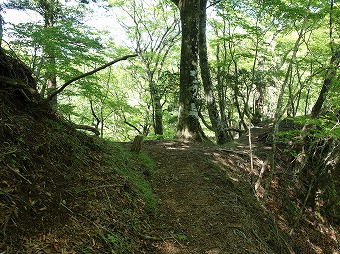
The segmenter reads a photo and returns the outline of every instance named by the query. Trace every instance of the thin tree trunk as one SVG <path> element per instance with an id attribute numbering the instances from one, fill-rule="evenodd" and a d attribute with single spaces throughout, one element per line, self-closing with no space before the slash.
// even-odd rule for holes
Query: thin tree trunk
<path id="1" fill-rule="evenodd" d="M 44 53 L 46 58 L 47 66 L 49 67 L 46 74 L 45 79 L 46 86 L 47 90 L 47 94 L 48 96 L 53 93 L 54 93 L 57 88 L 57 75 L 56 60 L 55 49 L 53 43 L 47 43 L 44 48 Z M 44 5 L 45 9 L 43 14 L 44 20 L 44 27 L 48 29 L 54 27 L 55 20 L 55 5 L 52 1 L 51 3 L 47 2 Z M 49 100 L 49 101 L 52 106 L 56 106 L 57 104 L 57 96 L 55 96 Z"/>
<path id="2" fill-rule="evenodd" d="M 340 54 L 340 48 L 339 46 L 336 53 L 331 58 L 330 62 L 330 66 L 327 71 L 326 74 L 321 91 L 320 90 L 319 96 L 312 109 L 311 116 L 314 118 L 318 117 L 321 111 L 323 104 L 326 99 L 326 97 L 331 87 L 332 82 L 336 75 L 336 71 L 339 66 Z"/>
<path id="3" fill-rule="evenodd" d="M 200 3 L 199 29 L 199 60 L 201 72 L 201 76 L 204 88 L 205 95 L 206 99 L 206 103 L 210 120 L 212 125 L 212 128 L 215 133 L 216 140 L 218 144 L 222 144 L 226 142 L 228 138 L 225 131 L 226 128 L 225 123 L 222 123 L 219 114 L 213 90 L 213 86 L 211 78 L 210 70 L 208 60 L 207 48 L 206 31 L 206 8 L 207 0 L 201 0 Z"/>
<path id="4" fill-rule="evenodd" d="M 292 71 L 294 62 L 295 62 L 298 50 L 299 50 L 300 42 L 302 40 L 307 23 L 308 19 L 309 8 L 312 0 L 309 0 L 304 18 L 299 34 L 298 38 L 295 43 L 292 56 L 289 62 L 288 68 L 286 73 L 284 82 L 282 84 L 279 95 L 277 105 L 275 112 L 273 130 L 272 134 L 273 140 L 272 149 L 270 159 L 270 167 L 271 169 L 269 179 L 265 188 L 267 191 L 264 196 L 264 203 L 268 194 L 268 189 L 274 174 L 275 170 L 275 161 L 277 146 L 277 135 L 282 116 L 283 115 L 282 110 L 283 98 L 286 87 L 289 81 L 290 76 Z"/>
<path id="5" fill-rule="evenodd" d="M 3 34 L 3 21 L 4 23 L 3 18 L 1 14 L 2 8 L 0 5 L 0 49 L 1 47 L 2 40 Z"/>
<path id="6" fill-rule="evenodd" d="M 163 138 L 163 110 L 161 102 L 161 99 L 159 95 L 156 95 L 154 98 L 154 128 L 155 134 L 159 140 Z"/>
<path id="7" fill-rule="evenodd" d="M 334 0 L 330 0 L 330 9 L 329 30 L 330 45 L 331 49 L 332 55 L 329 66 L 330 65 L 326 73 L 326 74 L 321 91 L 320 90 L 319 96 L 312 109 L 311 115 L 314 119 L 315 118 L 319 115 L 322 108 L 324 102 L 329 91 L 333 80 L 336 75 L 336 71 L 339 66 L 340 54 L 340 49 L 339 45 L 336 49 L 334 48 L 335 42 L 334 44 L 333 29 L 333 18 Z"/>

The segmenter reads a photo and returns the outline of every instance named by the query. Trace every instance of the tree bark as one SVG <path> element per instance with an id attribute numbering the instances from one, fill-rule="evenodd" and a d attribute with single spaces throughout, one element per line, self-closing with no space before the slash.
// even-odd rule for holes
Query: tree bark
<path id="1" fill-rule="evenodd" d="M 4 23 L 3 18 L 1 14 L 2 8 L 0 4 L 0 49 L 1 47 L 2 40 L 3 34 L 3 21 Z"/>
<path id="2" fill-rule="evenodd" d="M 333 80 L 336 75 L 336 71 L 339 66 L 340 54 L 340 46 L 338 46 L 335 50 L 334 46 L 335 46 L 333 34 L 333 18 L 334 0 L 330 0 L 329 31 L 330 44 L 332 55 L 331 59 L 330 60 L 330 65 L 326 72 L 326 74 L 321 91 L 320 90 L 319 96 L 312 109 L 311 115 L 314 119 L 315 118 L 319 115 L 322 108 L 324 102 L 329 91 Z"/>
<path id="3" fill-rule="evenodd" d="M 54 43 L 47 43 L 44 47 L 44 52 L 47 64 L 49 67 L 46 73 L 45 80 L 45 87 L 47 88 L 47 92 L 48 96 L 54 92 L 57 88 L 57 72 L 56 63 L 55 48 L 53 44 Z M 45 1 L 46 2 L 41 2 L 40 6 L 42 7 L 42 13 L 44 20 L 44 26 L 46 29 L 54 27 L 55 21 L 56 6 L 53 2 Z M 57 96 L 55 96 L 49 101 L 53 107 L 57 105 Z"/>
<path id="4" fill-rule="evenodd" d="M 311 116 L 314 118 L 318 117 L 321 111 L 323 104 L 330 89 L 333 80 L 336 75 L 336 71 L 339 66 L 340 54 L 340 47 L 339 47 L 336 52 L 331 58 L 330 62 L 330 66 L 326 72 L 326 74 L 321 91 L 320 92 L 317 100 L 314 105 L 312 109 Z"/>
<path id="5" fill-rule="evenodd" d="M 181 58 L 180 69 L 180 85 L 179 106 L 179 110 L 177 130 L 175 137 L 182 140 L 190 140 L 203 141 L 205 137 L 200 124 L 198 116 L 197 103 L 199 84 L 197 77 L 198 75 L 198 42 L 199 20 L 199 1 L 195 0 L 184 0 L 180 1 L 173 1 L 179 7 L 181 20 L 182 32 Z"/>
<path id="6" fill-rule="evenodd" d="M 157 135 L 159 139 L 162 139 L 163 137 L 163 110 L 161 101 L 161 97 L 158 95 L 156 95 L 154 99 L 154 127 L 155 135 Z"/>
<path id="7" fill-rule="evenodd" d="M 201 76 L 203 84 L 208 112 L 212 127 L 215 134 L 216 140 L 218 144 L 222 144 L 228 141 L 228 137 L 225 131 L 226 128 L 225 123 L 222 123 L 219 114 L 213 89 L 213 87 L 208 59 L 207 49 L 206 28 L 206 23 L 207 17 L 206 10 L 207 0 L 201 0 L 200 3 L 199 29 L 199 60 L 201 72 Z"/>

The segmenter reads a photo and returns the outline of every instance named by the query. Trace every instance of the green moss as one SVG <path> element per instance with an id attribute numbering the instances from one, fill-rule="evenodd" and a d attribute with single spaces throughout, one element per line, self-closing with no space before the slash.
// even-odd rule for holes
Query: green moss
<path id="1" fill-rule="evenodd" d="M 116 145 L 115 153 L 112 154 L 111 164 L 113 169 L 121 176 L 127 180 L 130 184 L 132 189 L 145 203 L 147 209 L 152 212 L 156 209 L 157 201 L 150 184 L 147 179 L 148 175 L 152 174 L 156 163 L 145 154 L 141 153 L 138 154 L 132 153 L 121 146 Z"/>

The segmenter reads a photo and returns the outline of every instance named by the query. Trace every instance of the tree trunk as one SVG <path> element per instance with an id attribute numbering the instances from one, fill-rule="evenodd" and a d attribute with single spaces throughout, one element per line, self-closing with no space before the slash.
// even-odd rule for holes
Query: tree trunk
<path id="1" fill-rule="evenodd" d="M 48 43 L 44 48 L 44 53 L 46 60 L 46 61 L 48 68 L 46 72 L 45 81 L 45 86 L 47 89 L 47 96 L 49 96 L 53 93 L 54 93 L 57 88 L 57 77 L 55 49 L 53 43 Z M 40 2 L 43 7 L 44 27 L 47 29 L 54 27 L 55 19 L 56 6 L 54 2 L 50 2 L 46 1 L 47 2 Z M 50 101 L 50 102 L 52 106 L 56 106 L 57 104 L 57 96 L 54 96 Z"/>
<path id="2" fill-rule="evenodd" d="M 202 141 L 205 137 L 200 125 L 199 118 L 198 119 L 197 101 L 199 86 L 197 77 L 198 71 L 198 41 L 199 19 L 199 1 L 193 0 L 184 0 L 180 1 L 174 1 L 180 9 L 182 32 L 181 59 L 180 68 L 180 85 L 179 106 L 179 110 L 177 130 L 175 137 L 182 140 L 191 140 Z"/>
<path id="3" fill-rule="evenodd" d="M 333 29 L 333 18 L 334 0 L 330 0 L 330 10 L 329 31 L 330 43 L 332 54 L 331 60 L 330 61 L 330 65 L 327 71 L 326 70 L 326 74 L 323 85 L 318 98 L 312 109 L 311 115 L 314 119 L 315 118 L 319 115 L 323 104 L 326 99 L 326 96 L 331 86 L 333 79 L 336 75 L 336 71 L 339 66 L 340 54 L 340 47 L 339 45 L 336 49 L 334 48 L 335 42 L 334 44 Z"/>
<path id="4" fill-rule="evenodd" d="M 45 50 L 47 51 L 46 58 L 48 59 L 47 62 L 50 67 L 50 71 L 49 69 L 46 74 L 45 85 L 47 89 L 47 96 L 49 96 L 55 92 L 57 88 L 57 80 L 56 71 L 57 73 L 56 66 L 56 60 L 54 55 L 55 54 L 51 52 L 54 50 L 49 51 Z M 56 106 L 57 104 L 57 96 L 54 96 L 50 101 L 50 102 L 52 106 Z"/>
<path id="5" fill-rule="evenodd" d="M 326 72 L 326 74 L 321 91 L 320 90 L 319 96 L 312 109 L 311 116 L 314 118 L 318 117 L 322 108 L 323 104 L 326 99 L 326 96 L 328 92 L 329 91 L 333 80 L 336 75 L 336 71 L 339 66 L 340 54 L 340 47 L 339 47 L 336 52 L 331 58 L 330 62 L 330 66 Z"/>
<path id="6" fill-rule="evenodd" d="M 163 138 L 163 109 L 161 101 L 161 97 L 157 88 L 153 80 L 153 74 L 154 73 L 150 72 L 148 73 L 149 79 L 149 86 L 152 104 L 152 117 L 153 123 L 154 133 L 159 139 Z"/>
<path id="7" fill-rule="evenodd" d="M 219 114 L 213 90 L 213 86 L 211 78 L 210 70 L 209 66 L 207 50 L 206 29 L 206 8 L 207 0 L 201 0 L 200 3 L 199 29 L 199 57 L 201 72 L 201 76 L 204 88 L 205 95 L 206 99 L 206 103 L 210 120 L 211 122 L 212 128 L 215 133 L 216 140 L 218 144 L 222 144 L 228 141 L 228 137 L 225 131 L 226 128 L 225 123 L 222 123 Z"/>
<path id="8" fill-rule="evenodd" d="M 155 134 L 159 140 L 163 138 L 163 110 L 161 102 L 161 99 L 159 95 L 156 95 L 154 99 L 154 128 Z"/>
<path id="9" fill-rule="evenodd" d="M 217 45 L 216 54 L 217 64 L 218 62 L 217 71 L 217 77 L 216 75 L 217 81 L 218 100 L 220 113 L 221 118 L 221 122 L 225 123 L 227 122 L 226 111 L 226 107 L 225 90 L 222 79 L 222 71 L 220 65 L 220 58 L 219 60 L 220 54 L 220 49 L 219 45 Z"/>
<path id="10" fill-rule="evenodd" d="M 3 34 L 3 19 L 1 14 L 2 8 L 0 5 L 0 49 L 1 47 L 2 40 Z"/>

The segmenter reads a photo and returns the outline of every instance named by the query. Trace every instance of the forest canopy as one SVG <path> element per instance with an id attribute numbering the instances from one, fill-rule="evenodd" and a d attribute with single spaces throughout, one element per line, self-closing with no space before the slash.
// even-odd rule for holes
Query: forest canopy
<path id="1" fill-rule="evenodd" d="M 77 124 L 95 127 L 102 137 L 117 140 L 131 140 L 137 133 L 151 138 L 209 139 L 221 144 L 236 138 L 250 127 L 263 121 L 270 120 L 277 123 L 285 117 L 304 117 L 306 122 L 318 119 L 322 125 L 325 117 L 332 120 L 327 123 L 327 135 L 338 135 L 338 124 L 339 107 L 338 96 L 340 47 L 339 42 L 339 5 L 332 0 L 324 1 L 286 1 L 282 0 L 268 1 L 171 1 L 167 0 L 151 1 L 132 0 L 122 1 L 75 1 L 41 0 L 17 1 L 9 0 L 1 5 L 1 24 L 2 48 L 15 54 L 33 71 L 39 93 L 50 100 L 54 107 L 68 119 Z M 54 92 L 75 78 L 97 69 L 114 60 L 134 53 L 136 56 L 73 81 L 58 93 Z M 13 14 L 21 18 L 13 19 Z"/>
<path id="2" fill-rule="evenodd" d="M 340 104 L 339 100 L 340 30 L 340 4 L 332 0 L 238 0 L 7 0 L 0 4 L 0 87 L 2 154 L 3 173 L 7 178 L 1 183 L 7 190 L 0 190 L 0 195 L 9 205 L 1 205 L 4 211 L 3 236 L 11 218 L 18 217 L 15 201 L 22 204 L 25 212 L 34 211 L 35 201 L 30 197 L 33 183 L 38 183 L 35 191 L 41 195 L 40 180 L 47 179 L 46 187 L 69 193 L 64 187 L 64 179 L 71 184 L 75 178 L 83 189 L 86 182 L 94 185 L 81 191 L 86 198 L 90 189 L 96 201 L 98 189 L 102 189 L 112 214 L 116 215 L 106 188 L 137 209 L 130 194 L 136 191 L 149 198 L 135 199 L 142 206 L 164 206 L 168 199 L 189 223 L 187 229 L 193 226 L 190 215 L 213 231 L 210 237 L 227 236 L 214 229 L 217 224 L 249 243 L 242 225 L 235 224 L 234 213 L 263 220 L 263 225 L 275 224 L 299 245 L 307 246 L 308 251 L 318 249 L 319 240 L 327 253 L 338 248 L 340 213 Z M 270 227 L 268 235 L 260 226 L 245 223 L 258 248 L 263 247 L 255 230 L 259 229 L 269 248 L 274 238 L 289 249 L 287 243 Z M 61 207 L 74 214 L 61 195 L 55 195 L 53 203 L 59 209 L 48 209 L 44 205 L 38 210 L 58 212 Z M 156 202 L 146 181 L 159 186 L 165 197 Z M 143 169 L 144 150 L 157 159 L 148 170 Z M 173 198 L 174 193 L 178 195 L 179 204 L 192 203 L 192 210 L 179 209 Z M 253 212 L 247 196 L 257 208 L 266 213 L 264 217 Z M 208 209 L 214 224 L 203 223 Z M 29 202 L 22 201 L 21 194 L 13 186 L 19 186 Z M 130 225 L 137 241 L 146 235 L 136 235 L 134 224 Z M 222 206 L 223 214 L 212 208 L 211 204 Z M 35 217 L 45 230 L 45 218 Z M 103 173 L 99 186 L 96 181 L 98 171 Z M 177 243 L 183 247 L 179 241 L 188 237 L 180 232 Z M 165 241 L 161 238 L 145 237 L 148 241 Z M 210 243 L 211 238 L 201 233 L 197 234 Z M 125 224 L 120 224 L 120 229 L 129 235 Z M 126 213 L 118 201 L 117 211 Z M 225 202 L 220 199 L 224 194 L 230 198 Z M 218 214 L 224 223 L 215 223 Z M 295 253 L 308 253 L 298 247 Z M 202 216 L 197 216 L 197 207 L 201 208 Z M 131 209 L 125 218 L 130 222 Z M 59 180 L 59 188 L 54 184 L 53 180 Z M 112 178 L 113 171 L 121 177 Z M 100 219 L 94 217 L 95 227 Z M 147 224 L 139 223 L 148 230 Z M 12 191 L 19 197 L 15 200 Z M 129 162 L 136 159 L 136 165 Z M 100 239 L 107 243 L 107 237 Z M 230 244 L 223 240 L 219 243 Z M 163 180 L 159 175 L 163 171 Z"/>

